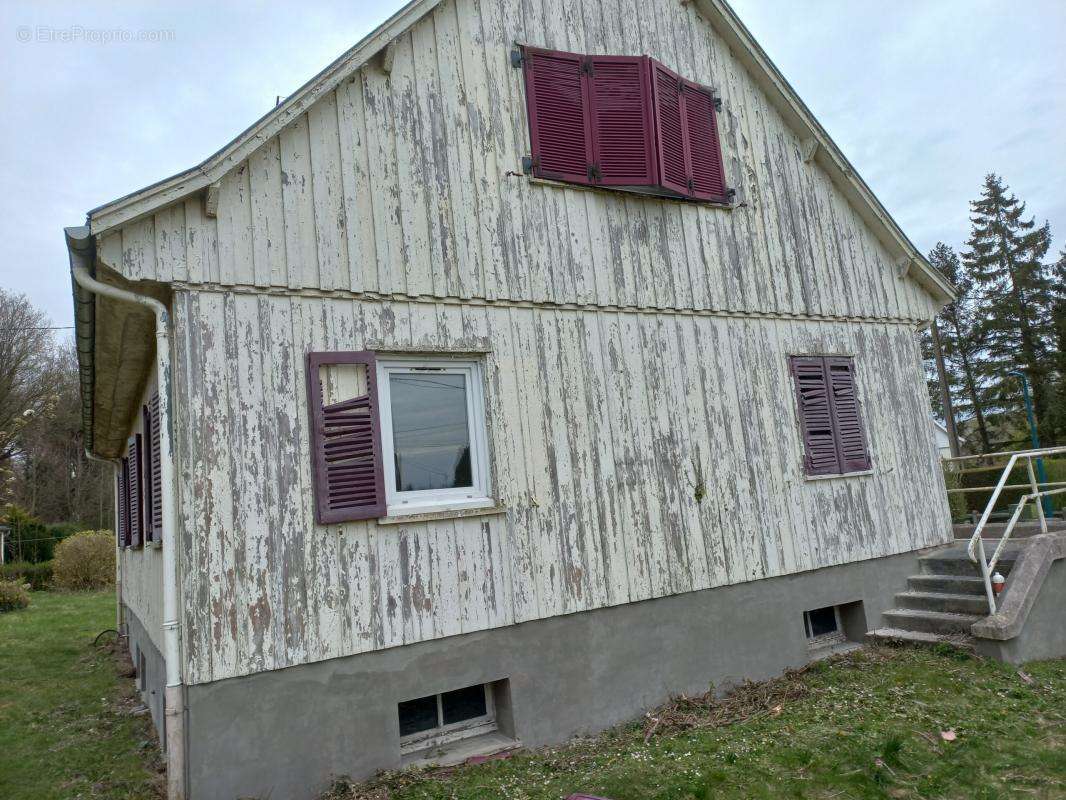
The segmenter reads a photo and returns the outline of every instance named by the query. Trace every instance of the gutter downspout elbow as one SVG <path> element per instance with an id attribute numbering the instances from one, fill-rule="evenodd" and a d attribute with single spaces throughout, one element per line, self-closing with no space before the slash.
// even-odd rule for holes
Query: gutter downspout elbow
<path id="1" fill-rule="evenodd" d="M 162 560 L 163 574 L 163 628 L 166 681 L 164 708 L 167 766 L 168 800 L 185 800 L 185 762 L 184 697 L 181 656 L 181 627 L 178 604 L 176 471 L 174 466 L 172 380 L 169 310 L 163 303 L 153 298 L 103 283 L 92 277 L 90 270 L 94 256 L 94 242 L 89 226 L 65 228 L 73 281 L 86 292 L 148 307 L 155 317 L 155 325 L 160 427 L 161 507 L 163 522 Z"/>

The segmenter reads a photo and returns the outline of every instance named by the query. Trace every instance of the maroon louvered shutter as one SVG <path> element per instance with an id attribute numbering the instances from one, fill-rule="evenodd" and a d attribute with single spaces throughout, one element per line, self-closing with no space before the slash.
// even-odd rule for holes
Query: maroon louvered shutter
<path id="1" fill-rule="evenodd" d="M 118 509 L 118 539 L 120 548 L 129 546 L 129 462 L 127 458 L 122 458 L 118 474 L 118 495 L 117 499 Z"/>
<path id="2" fill-rule="evenodd" d="M 523 52 L 534 176 L 582 184 L 590 183 L 590 168 L 593 162 L 588 100 L 588 83 L 585 70 L 586 59 L 582 55 L 526 47 Z"/>
<path id="3" fill-rule="evenodd" d="M 144 528 L 143 529 L 143 538 L 145 543 L 151 543 L 153 531 L 151 521 L 153 514 L 153 496 L 151 490 L 151 479 L 150 472 L 153 455 L 152 451 L 153 445 L 152 438 L 150 434 L 151 426 L 149 408 L 145 404 L 142 408 L 142 429 L 143 433 L 142 440 L 143 449 L 142 456 L 144 464 L 142 470 L 145 480 L 145 485 L 142 491 Z"/>
<path id="4" fill-rule="evenodd" d="M 648 186 L 658 184 L 658 176 L 652 115 L 650 75 L 650 59 L 646 57 L 610 56 L 589 56 L 589 99 L 595 182 L 603 185 L 626 186 Z"/>
<path id="5" fill-rule="evenodd" d="M 141 434 L 136 434 L 129 439 L 128 448 L 129 473 L 128 480 L 129 510 L 129 543 L 131 547 L 138 547 L 142 545 L 143 522 L 143 506 L 142 501 L 143 479 L 143 468 L 141 456 Z"/>
<path id="6" fill-rule="evenodd" d="M 804 460 L 805 471 L 809 475 L 835 474 L 841 471 L 834 428 L 828 378 L 824 359 L 820 357 L 791 357 L 791 368 L 796 388 L 798 413 L 805 451 Z"/>
<path id="7" fill-rule="evenodd" d="M 376 378 L 376 359 L 372 352 L 314 352 L 308 354 L 308 395 L 317 521 L 323 524 L 385 516 L 386 510 Z M 367 394 L 324 405 L 320 371 L 323 365 L 364 365 L 366 372 Z"/>
<path id="8" fill-rule="evenodd" d="M 661 186 L 680 195 L 689 194 L 688 181 L 689 177 L 688 148 L 686 142 L 686 131 L 682 113 L 681 78 L 659 62 L 652 60 L 651 67 L 653 103 Z"/>
<path id="9" fill-rule="evenodd" d="M 727 189 L 725 183 L 721 149 L 717 126 L 714 97 L 707 89 L 689 81 L 682 81 L 682 98 L 691 182 L 690 194 L 697 199 L 727 202 Z"/>
<path id="10" fill-rule="evenodd" d="M 161 503 L 162 489 L 161 460 L 161 438 L 159 406 L 159 394 L 154 394 L 147 405 L 148 419 L 148 426 L 146 430 L 150 444 L 150 457 L 147 465 L 149 477 L 149 495 L 151 499 L 151 512 L 148 518 L 148 522 L 150 534 L 149 539 L 154 542 L 162 542 L 162 507 Z"/>
<path id="11" fill-rule="evenodd" d="M 850 357 L 827 357 L 825 360 L 828 374 L 836 433 L 837 445 L 843 472 L 861 471 L 870 469 L 871 463 L 868 445 L 862 422 L 854 375 L 854 365 Z"/>

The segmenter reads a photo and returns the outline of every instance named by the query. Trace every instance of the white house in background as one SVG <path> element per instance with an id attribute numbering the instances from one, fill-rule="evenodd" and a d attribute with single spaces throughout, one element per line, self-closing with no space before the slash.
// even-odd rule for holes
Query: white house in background
<path id="1" fill-rule="evenodd" d="M 916 566 L 917 551 L 952 540 L 916 333 L 952 295 L 950 286 L 925 262 L 723 0 L 415 0 L 200 166 L 88 212 L 88 226 L 66 230 L 74 276 L 86 440 L 92 453 L 117 463 L 121 614 L 143 690 L 166 742 L 171 798 L 313 798 L 331 778 L 517 746 L 536 747 L 621 722 L 677 693 L 775 674 L 873 626 Z"/>
<path id="2" fill-rule="evenodd" d="M 946 426 L 934 417 L 932 417 L 931 421 L 934 433 L 934 439 L 937 450 L 942 458 L 951 458 L 950 441 Z"/>

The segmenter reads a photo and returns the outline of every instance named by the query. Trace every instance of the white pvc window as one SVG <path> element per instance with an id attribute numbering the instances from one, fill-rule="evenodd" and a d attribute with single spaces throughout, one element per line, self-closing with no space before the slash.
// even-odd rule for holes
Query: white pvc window
<path id="1" fill-rule="evenodd" d="M 398 703 L 398 712 L 400 732 L 401 753 L 407 755 L 498 730 L 491 684 L 479 684 L 465 688 Z"/>
<path id="2" fill-rule="evenodd" d="M 478 362 L 442 358 L 379 360 L 378 365 L 378 388 L 381 412 L 381 427 L 386 496 L 389 514 L 415 513 L 490 505 L 488 463 L 483 390 L 481 367 Z"/>

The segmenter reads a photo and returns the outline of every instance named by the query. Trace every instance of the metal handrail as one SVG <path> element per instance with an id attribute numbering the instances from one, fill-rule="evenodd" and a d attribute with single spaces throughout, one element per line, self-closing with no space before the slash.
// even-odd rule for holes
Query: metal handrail
<path id="1" fill-rule="evenodd" d="M 1053 447 L 1013 452 L 970 539 L 967 550 L 970 560 L 980 565 L 991 615 L 996 613 L 995 595 L 991 581 L 991 576 L 1006 543 L 1012 534 L 1026 504 L 1032 500 L 1066 492 L 1066 488 L 1040 490 L 1033 466 L 1033 458 L 1066 453 L 1066 447 Z M 990 561 L 986 560 L 982 533 L 1006 483 L 1018 460 L 1022 458 L 1026 460 L 1031 492 L 1020 499 Z M 1042 532 L 1047 534 L 1048 528 L 1042 503 L 1036 503 Z M 1007 454 L 1006 452 L 980 456 L 967 456 L 952 458 L 944 461 L 958 461 Z"/>

